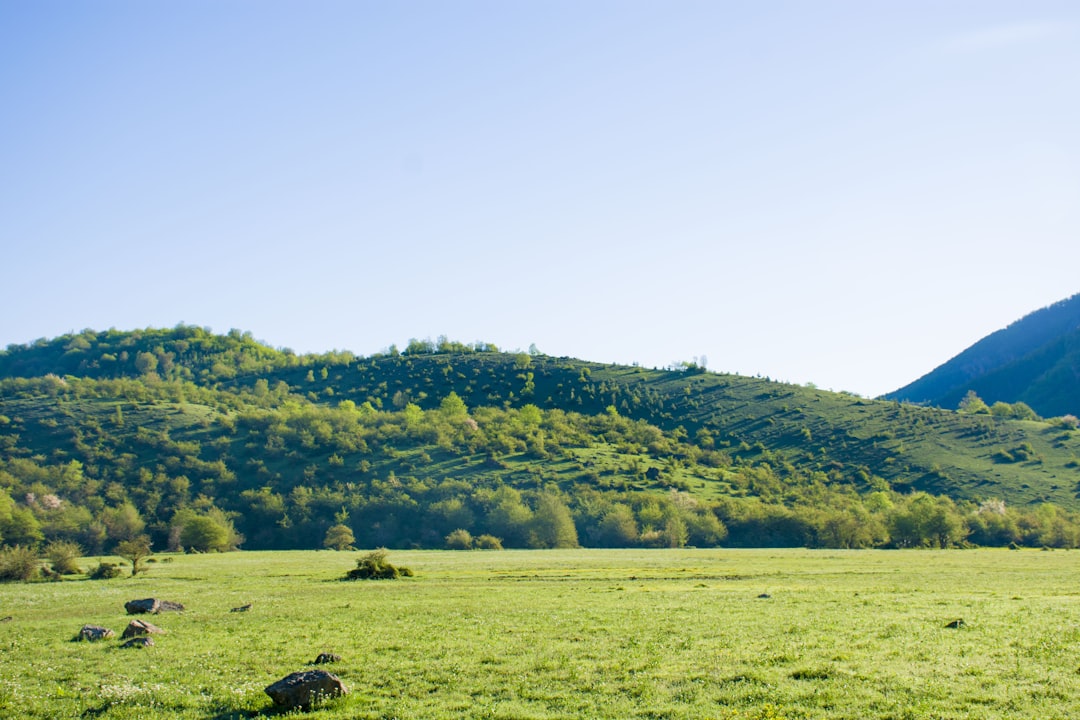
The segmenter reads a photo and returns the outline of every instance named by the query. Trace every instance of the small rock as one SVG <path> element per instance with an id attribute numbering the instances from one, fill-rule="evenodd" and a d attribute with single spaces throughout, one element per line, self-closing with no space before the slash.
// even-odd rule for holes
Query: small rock
<path id="1" fill-rule="evenodd" d="M 965 623 L 963 619 L 956 619 L 946 624 L 944 628 L 951 629 L 960 629 L 965 627 Z"/>
<path id="2" fill-rule="evenodd" d="M 115 636 L 115 632 L 110 629 L 101 626 L 91 625 L 83 625 L 75 639 L 79 641 L 87 641 L 91 642 L 103 640 Z"/>
<path id="3" fill-rule="evenodd" d="M 235 613 L 242 612 L 246 612 L 252 609 L 253 605 L 252 603 L 248 603 L 248 604 L 233 608 L 229 611 Z"/>
<path id="4" fill-rule="evenodd" d="M 314 665 L 322 664 L 335 663 L 341 661 L 342 658 L 336 654 L 323 652 L 319 654 L 313 662 Z"/>
<path id="5" fill-rule="evenodd" d="M 143 620 L 132 620 L 120 636 L 125 639 L 154 634 L 163 634 L 165 631 L 150 623 Z"/>
<path id="6" fill-rule="evenodd" d="M 155 645 L 154 640 L 148 636 L 140 636 L 138 637 L 134 637 L 128 640 L 119 646 L 122 648 L 140 648 L 151 647 Z"/>
<path id="7" fill-rule="evenodd" d="M 306 709 L 319 700 L 347 694 L 347 689 L 337 676 L 325 670 L 307 670 L 293 673 L 266 687 L 264 691 L 272 700 L 276 707 L 287 709 L 297 708 Z"/>
<path id="8" fill-rule="evenodd" d="M 767 593 L 762 593 L 757 596 L 758 599 L 770 599 L 771 595 Z"/>

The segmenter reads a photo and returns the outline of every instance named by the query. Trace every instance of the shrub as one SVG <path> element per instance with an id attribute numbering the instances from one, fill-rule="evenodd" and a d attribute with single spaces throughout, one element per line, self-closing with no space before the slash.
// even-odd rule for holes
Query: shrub
<path id="1" fill-rule="evenodd" d="M 489 534 L 483 534 L 474 538 L 473 546 L 477 549 L 496 550 L 504 550 L 501 539 Z"/>
<path id="2" fill-rule="evenodd" d="M 39 575 L 39 562 L 36 552 L 30 548 L 17 545 L 0 549 L 0 582 L 28 582 Z"/>
<path id="3" fill-rule="evenodd" d="M 355 541 L 355 537 L 353 532 L 349 526 L 340 523 L 332 526 L 328 529 L 324 539 L 323 545 L 325 548 L 340 551 L 352 549 Z"/>
<path id="4" fill-rule="evenodd" d="M 445 543 L 447 548 L 453 550 L 467 550 L 472 548 L 474 541 L 471 533 L 467 530 L 459 528 L 453 531 L 445 537 Z"/>
<path id="5" fill-rule="evenodd" d="M 46 546 L 45 553 L 52 567 L 52 571 L 61 575 L 69 575 L 78 574 L 83 572 L 76 561 L 82 554 L 82 548 L 78 543 L 67 541 L 55 541 Z"/>
<path id="6" fill-rule="evenodd" d="M 120 576 L 123 572 L 121 568 L 118 564 L 106 562 L 102 562 L 89 573 L 89 578 L 95 580 L 103 580 L 112 579 Z"/>
<path id="7" fill-rule="evenodd" d="M 387 549 L 379 548 L 365 555 L 357 561 L 357 567 L 347 573 L 346 578 L 350 580 L 373 579 L 396 579 L 403 576 L 410 577 L 414 574 L 408 567 L 397 567 L 387 561 Z"/>

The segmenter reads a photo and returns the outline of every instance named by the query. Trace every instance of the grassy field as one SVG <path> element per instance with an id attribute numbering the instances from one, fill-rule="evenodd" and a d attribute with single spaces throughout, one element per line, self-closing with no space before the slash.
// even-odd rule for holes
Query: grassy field
<path id="1" fill-rule="evenodd" d="M 394 581 L 340 582 L 359 553 L 296 552 L 163 556 L 140 578 L 0 586 L 0 657 L 0 718 L 242 718 L 274 714 L 263 687 L 330 651 L 343 657 L 332 669 L 351 692 L 299 718 L 1062 718 L 1080 716 L 1080 586 L 1080 553 L 1061 551 L 580 550 L 481 552 L 391 552 L 390 561 L 414 569 L 415 577 Z M 84 623 L 101 624 L 120 633 L 128 622 L 123 602 L 147 596 L 183 602 L 188 610 L 151 619 L 168 632 L 151 649 L 119 649 L 120 641 L 70 642 Z M 251 602 L 249 613 L 229 612 Z M 962 617 L 962 629 L 944 627 Z"/>

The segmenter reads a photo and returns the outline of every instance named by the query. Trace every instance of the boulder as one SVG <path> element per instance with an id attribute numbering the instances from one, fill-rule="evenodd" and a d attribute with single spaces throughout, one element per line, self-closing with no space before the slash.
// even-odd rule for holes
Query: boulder
<path id="1" fill-rule="evenodd" d="M 87 641 L 92 642 L 107 639 L 115 636 L 115 631 L 101 626 L 91 625 L 83 625 L 75 639 L 79 641 Z"/>
<path id="2" fill-rule="evenodd" d="M 341 680 L 336 675 L 324 670 L 308 670 L 293 673 L 266 687 L 265 691 L 270 697 L 276 707 L 283 709 L 308 709 L 313 703 L 323 699 L 337 697 L 348 692 Z"/>
<path id="3" fill-rule="evenodd" d="M 151 647 L 155 645 L 154 640 L 148 636 L 140 636 L 138 637 L 133 637 L 119 646 L 122 648 L 140 648 Z"/>
<path id="4" fill-rule="evenodd" d="M 184 606 L 179 603 L 152 598 L 133 600 L 125 603 L 125 609 L 128 614 L 156 614 L 161 612 L 174 611 L 184 611 Z"/>
<path id="5" fill-rule="evenodd" d="M 154 634 L 163 634 L 164 630 L 150 623 L 143 620 L 132 620 L 122 633 L 121 637 L 125 639 Z"/>

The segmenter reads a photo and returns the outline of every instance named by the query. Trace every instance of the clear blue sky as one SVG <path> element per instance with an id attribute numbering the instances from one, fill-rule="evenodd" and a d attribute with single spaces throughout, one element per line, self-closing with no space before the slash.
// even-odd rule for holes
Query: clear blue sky
<path id="1" fill-rule="evenodd" d="M 1080 291 L 1080 2 L 1014 1 L 791 2 L 526 0 L 72 2 L 0 0 L 0 347 L 84 329 L 170 327 L 178 323 L 248 331 L 272 345 L 309 353 L 344 348 L 362 354 L 438 335 L 588 359 L 657 366 L 706 355 L 709 368 L 873 395 L 896 389 L 1020 316 Z"/>

